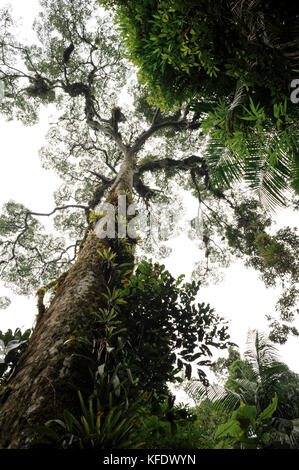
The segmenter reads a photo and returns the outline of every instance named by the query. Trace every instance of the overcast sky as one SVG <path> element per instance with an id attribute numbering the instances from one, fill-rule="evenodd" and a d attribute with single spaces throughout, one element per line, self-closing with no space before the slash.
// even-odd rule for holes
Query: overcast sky
<path id="1" fill-rule="evenodd" d="M 26 127 L 17 122 L 6 122 L 0 118 L 1 158 L 0 187 L 0 205 L 11 199 L 22 203 L 33 211 L 44 212 L 52 210 L 54 206 L 52 194 L 60 183 L 54 174 L 42 168 L 38 156 L 38 150 L 43 144 L 48 125 L 48 118 L 51 111 L 44 109 L 41 115 L 40 123 L 36 126 Z M 259 280 L 257 272 L 252 269 L 245 269 L 241 261 L 226 270 L 225 280 L 218 285 L 201 289 L 199 302 L 209 302 L 219 315 L 231 320 L 230 326 L 231 340 L 239 344 L 242 351 L 245 344 L 248 328 L 256 328 L 262 331 L 268 331 L 265 315 L 274 313 L 274 307 L 279 295 L 279 289 L 266 289 L 263 282 Z M 12 298 L 12 304 L 7 310 L 0 310 L 0 330 L 5 331 L 9 328 L 21 327 L 26 328 L 31 327 L 37 311 L 35 298 L 28 299 L 23 297 L 12 296 L 10 291 L 0 284 L 0 296 L 7 295 Z M 165 264 L 174 276 L 185 273 L 188 280 L 193 268 L 193 264 L 197 257 L 196 249 L 193 242 L 183 235 L 169 243 L 173 246 L 173 254 Z M 12 0 L 11 3 L 18 16 L 23 16 L 23 24 L 28 38 L 30 35 L 30 24 L 37 10 L 37 0 Z M 286 345 L 279 347 L 281 357 L 289 366 L 293 370 L 299 373 L 298 348 L 298 340 L 292 338 Z M 278 212 L 277 217 L 278 227 L 286 225 L 298 226 L 298 218 L 288 210 Z M 197 213 L 197 204 L 195 200 L 187 205 L 192 219 Z M 0 5 L 3 6 L 8 3 L 0 0 Z"/>

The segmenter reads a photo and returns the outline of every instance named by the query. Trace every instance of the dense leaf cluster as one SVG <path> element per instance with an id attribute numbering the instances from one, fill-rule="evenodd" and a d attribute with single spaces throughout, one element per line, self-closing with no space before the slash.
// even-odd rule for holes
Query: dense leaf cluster
<path id="1" fill-rule="evenodd" d="M 109 2 L 100 2 L 103 6 L 115 8 L 117 22 L 127 49 L 127 56 L 139 68 L 139 79 L 147 84 L 150 90 L 150 101 L 163 109 L 180 106 L 182 102 L 189 102 L 193 111 L 203 119 L 203 128 L 212 140 L 205 153 L 211 156 L 211 169 L 221 184 L 233 181 L 244 175 L 254 189 L 262 193 L 266 206 L 284 202 L 284 190 L 291 185 L 298 192 L 298 106 L 290 100 L 292 79 L 298 71 L 299 56 L 298 47 L 298 11 L 291 5 L 283 6 L 275 1 L 245 3 L 219 0 L 212 2 L 196 0 L 187 3 L 181 0 L 152 0 L 132 2 L 113 0 Z"/>
<path id="2" fill-rule="evenodd" d="M 262 334 L 253 332 L 248 338 L 247 348 L 243 360 L 239 359 L 232 363 L 228 370 L 229 372 L 225 385 L 228 389 L 238 393 L 247 404 L 256 406 L 259 412 L 265 407 L 276 393 L 278 399 L 278 403 L 274 415 L 286 419 L 293 419 L 298 417 L 299 411 L 299 379 L 298 375 L 290 370 L 286 364 L 282 363 L 277 355 L 277 351 L 273 344 Z"/>
<path id="3" fill-rule="evenodd" d="M 132 370 L 135 376 L 140 378 L 141 385 L 147 389 L 163 389 L 166 383 L 175 380 L 175 376 L 182 368 L 187 377 L 191 378 L 192 368 L 192 363 L 196 363 L 198 376 L 203 383 L 208 383 L 205 374 L 201 367 L 212 364 L 210 358 L 212 354 L 211 347 L 223 349 L 227 347 L 229 337 L 226 322 L 216 314 L 209 304 L 199 303 L 195 305 L 195 299 L 200 286 L 194 282 L 181 285 L 182 278 L 175 280 L 163 265 L 142 262 L 138 267 L 136 273 L 124 281 L 124 294 L 128 304 L 123 308 L 124 322 L 127 328 L 127 335 L 132 351 Z"/>
<path id="4" fill-rule="evenodd" d="M 235 442 L 229 441 L 217 443 L 217 447 L 237 444 L 244 448 L 251 446 L 260 448 L 269 447 L 298 447 L 298 435 L 292 420 L 298 417 L 299 409 L 299 375 L 289 370 L 287 365 L 280 361 L 276 348 L 266 335 L 255 330 L 248 332 L 246 348 L 243 359 L 239 358 L 231 362 L 232 358 L 238 355 L 237 351 L 231 349 L 228 359 L 220 358 L 214 368 L 226 379 L 224 386 L 220 386 L 218 382 L 205 389 L 195 381 L 188 383 L 185 388 L 187 392 L 199 405 L 198 410 L 207 405 L 216 415 L 220 415 L 224 412 L 230 414 L 230 419 L 220 426 L 213 438 L 217 439 L 223 437 L 235 438 Z M 225 363 L 229 366 L 225 371 Z"/>
<path id="5" fill-rule="evenodd" d="M 278 102 L 289 96 L 289 87 L 293 72 L 289 67 L 289 61 L 291 45 L 284 44 L 284 48 L 279 47 L 279 41 L 284 42 L 296 38 L 297 26 L 297 12 L 292 5 L 281 5 L 270 1 L 262 3 L 253 1 L 250 5 L 234 5 L 234 2 L 205 2 L 201 0 L 194 0 L 187 3 L 181 0 L 153 0 L 130 2 L 119 0 L 113 0 L 109 2 L 99 2 L 116 9 L 116 17 L 129 52 L 129 57 L 139 66 L 141 76 L 149 82 L 153 93 L 168 104 L 177 104 L 197 94 L 208 95 L 211 90 L 220 97 L 224 90 L 230 92 L 237 80 L 242 80 L 243 85 L 253 93 L 264 103 L 271 103 L 271 97 Z"/>

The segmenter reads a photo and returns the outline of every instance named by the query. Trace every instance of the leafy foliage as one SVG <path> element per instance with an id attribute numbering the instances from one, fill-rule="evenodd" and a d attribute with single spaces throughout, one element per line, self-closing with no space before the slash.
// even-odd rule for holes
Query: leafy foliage
<path id="1" fill-rule="evenodd" d="M 195 262 L 195 268 L 192 274 L 193 280 L 199 280 L 204 285 L 219 282 L 219 278 L 225 274 L 224 270 L 238 258 L 247 266 L 254 268 L 266 287 L 277 287 L 278 292 L 274 315 L 265 315 L 270 324 L 270 340 L 282 344 L 286 342 L 290 334 L 298 336 L 298 332 L 295 323 L 298 312 L 297 306 L 298 300 L 298 237 L 296 228 L 287 227 L 276 230 L 270 216 L 264 209 L 258 201 L 235 189 L 219 195 L 218 201 L 206 190 L 201 183 L 194 180 L 195 194 L 200 204 L 201 225 L 202 235 L 198 237 L 198 232 L 188 234 L 192 240 L 196 240 L 198 249 L 200 253 L 199 261 Z"/>
<path id="2" fill-rule="evenodd" d="M 242 259 L 246 256 L 245 265 L 250 266 L 259 271 L 266 286 L 274 286 L 281 282 L 283 292 L 276 305 L 276 309 L 279 313 L 282 324 L 269 316 L 268 320 L 272 322 L 270 339 L 276 342 L 285 343 L 290 332 L 298 336 L 297 328 L 291 326 L 297 313 L 298 291 L 297 285 L 298 279 L 298 240 L 297 229 L 288 227 L 278 230 L 274 235 L 270 234 L 271 219 L 260 207 L 258 203 L 251 198 L 235 206 L 234 211 L 235 220 L 225 227 L 225 232 L 229 246 L 233 253 Z"/>
<path id="3" fill-rule="evenodd" d="M 201 401 L 198 406 L 197 402 L 195 408 L 192 408 L 193 412 L 196 414 L 197 418 L 194 424 L 198 430 L 201 436 L 199 447 L 205 449 L 210 449 L 215 448 L 217 442 L 215 439 L 215 433 L 217 429 L 220 425 L 225 423 L 230 418 L 231 412 L 223 408 L 215 406 L 215 403 L 207 398 L 206 398 Z"/>
<path id="4" fill-rule="evenodd" d="M 114 371 L 117 375 L 116 382 L 122 384 L 123 380 L 133 382 L 132 376 L 137 378 L 138 388 L 151 392 L 155 389 L 159 395 L 169 395 L 167 383 L 181 380 L 178 374 L 181 370 L 190 379 L 192 371 L 192 365 L 196 366 L 199 378 L 204 384 L 208 383 L 205 373 L 201 367 L 211 365 L 212 348 L 225 349 L 229 344 L 228 324 L 222 318 L 215 314 L 209 305 L 201 304 L 195 305 L 194 300 L 199 288 L 195 282 L 181 285 L 182 276 L 175 280 L 163 265 L 144 261 L 138 265 L 134 274 L 128 275 L 121 279 L 122 288 L 107 289 L 102 295 L 107 305 L 92 313 L 99 327 L 98 338 L 95 338 L 97 346 L 85 339 L 73 337 L 70 341 L 77 339 L 81 341 L 92 361 L 93 370 L 101 359 L 100 366 L 106 370 L 106 362 L 108 358 L 114 365 Z M 117 262 L 112 261 L 113 253 L 109 251 L 103 254 L 109 267 L 108 273 L 115 269 L 126 269 L 126 264 L 117 266 Z M 104 332 L 106 339 L 101 338 Z"/>
<path id="5" fill-rule="evenodd" d="M 86 404 L 80 391 L 78 393 L 82 414 L 78 420 L 69 410 L 64 410 L 63 419 L 55 419 L 47 421 L 44 426 L 33 428 L 41 436 L 35 442 L 35 446 L 48 445 L 64 449 L 105 449 L 138 448 L 144 444 L 138 439 L 130 438 L 139 412 L 140 403 L 136 403 L 128 408 L 122 403 L 114 405 L 112 395 L 110 395 L 110 410 L 104 411 L 99 399 L 94 400 L 91 397 Z M 52 428 L 55 423 L 57 431 Z"/>
<path id="6" fill-rule="evenodd" d="M 26 347 L 31 333 L 30 328 L 23 333 L 18 327 L 14 332 L 10 329 L 4 333 L 0 332 L 0 388 L 5 385 L 7 378 L 13 373 L 15 368 L 22 353 Z"/>
<path id="7" fill-rule="evenodd" d="M 287 190 L 292 186 L 296 189 L 295 182 L 298 169 L 297 161 L 298 149 L 298 129 L 296 123 L 296 116 L 292 119 L 287 110 L 287 101 L 279 105 L 273 104 L 273 118 L 269 117 L 260 103 L 255 104 L 250 96 L 248 106 L 242 105 L 238 115 L 229 111 L 227 100 L 223 100 L 216 104 L 202 123 L 202 127 L 208 138 L 205 154 L 212 181 L 219 187 L 223 189 L 230 187 L 232 183 L 239 181 L 243 178 L 259 199 L 262 204 L 269 209 L 273 209 L 278 205 L 286 205 Z M 195 105 L 194 110 L 200 109 L 200 105 Z"/>
<path id="8" fill-rule="evenodd" d="M 182 275 L 176 282 L 164 266 L 143 261 L 138 267 L 135 274 L 122 281 L 124 286 L 124 297 L 127 302 L 120 317 L 127 328 L 127 336 L 134 360 L 133 370 L 135 375 L 139 377 L 143 387 L 160 391 L 161 384 L 174 381 L 177 373 L 183 369 L 187 377 L 191 377 L 192 368 L 191 364 L 196 362 L 198 376 L 203 383 L 207 382 L 202 366 L 210 365 L 212 353 L 210 347 L 223 349 L 227 347 L 229 338 L 226 325 L 223 319 L 216 315 L 211 307 L 202 303 L 194 304 L 196 294 L 200 287 L 194 282 L 181 285 Z"/>
<path id="9" fill-rule="evenodd" d="M 225 348 L 228 342 L 227 327 L 209 306 L 199 305 L 197 310 L 193 304 L 198 288 L 194 283 L 180 287 L 182 277 L 176 280 L 161 266 L 143 261 L 132 275 L 132 262 L 121 263 L 122 253 L 128 250 L 127 242 L 116 239 L 111 241 L 113 246 L 98 252 L 102 256 L 106 291 L 100 293 L 103 301 L 98 309 L 92 312 L 95 322 L 93 330 L 93 340 L 73 334 L 66 343 L 79 342 L 82 346 L 82 353 L 75 353 L 89 365 L 94 387 L 86 403 L 79 391 L 81 411 L 80 418 L 66 409 L 62 418 L 52 419 L 42 427 L 32 428 L 37 435 L 36 446 L 47 445 L 63 448 L 133 448 L 142 444 L 136 424 L 141 417 L 150 417 L 148 423 L 149 431 L 146 424 L 141 425 L 143 441 L 154 432 L 155 425 L 161 418 L 161 413 L 167 417 L 164 432 L 168 435 L 168 428 L 170 424 L 172 433 L 177 432 L 176 419 L 179 426 L 186 426 L 181 420 L 182 410 L 178 412 L 170 408 L 164 409 L 163 402 L 167 396 L 169 404 L 170 397 L 167 382 L 176 380 L 177 372 L 184 367 L 186 375 L 190 377 L 192 369 L 192 362 L 207 354 L 211 356 L 210 346 Z M 190 444 L 185 427 L 182 431 L 184 439 L 179 432 L 173 446 L 182 444 L 183 440 Z M 207 383 L 204 372 L 198 369 L 202 382 Z M 207 365 L 210 361 L 202 360 L 197 365 Z M 176 362 L 175 348 L 181 348 Z M 152 396 L 156 397 L 152 404 L 147 403 Z"/>
<path id="10" fill-rule="evenodd" d="M 277 433 L 272 424 L 270 419 L 274 412 L 277 406 L 277 396 L 275 396 L 268 407 L 258 414 L 255 406 L 246 406 L 243 402 L 237 410 L 233 412 L 231 418 L 224 424 L 219 426 L 215 434 L 215 439 L 224 438 L 228 438 L 228 439 L 220 441 L 215 448 L 227 448 L 227 445 L 235 448 L 240 446 L 241 449 L 259 449 L 267 447 L 271 441 Z"/>
<path id="11" fill-rule="evenodd" d="M 196 424 L 197 416 L 188 407 L 181 404 L 173 406 L 169 399 L 162 402 L 158 395 L 154 394 L 150 407 L 145 408 L 137 423 L 136 430 L 136 435 L 140 435 L 145 442 L 146 449 L 193 449 L 201 447 L 202 434 Z"/>
<path id="12" fill-rule="evenodd" d="M 222 186 L 244 177 L 257 192 L 265 205 L 272 206 L 285 203 L 284 191 L 291 185 L 297 190 L 298 170 L 298 108 L 290 100 L 290 84 L 299 59 L 297 40 L 298 34 L 298 14 L 290 5 L 284 9 L 276 3 L 254 1 L 247 5 L 242 2 L 204 2 L 200 0 L 189 2 L 188 9 L 182 0 L 147 1 L 125 2 L 121 0 L 99 1 L 102 6 L 115 9 L 115 18 L 127 48 L 127 56 L 139 68 L 139 78 L 149 86 L 151 102 L 163 109 L 180 106 L 182 102 L 190 102 L 193 111 L 202 117 L 202 127 L 210 139 L 206 152 L 213 178 Z"/>
<path id="13" fill-rule="evenodd" d="M 296 38 L 296 13 L 293 7 L 283 8 L 276 5 L 273 9 L 270 1 L 262 5 L 258 2 L 253 2 L 251 6 L 236 5 L 231 2 L 224 3 L 219 1 L 212 4 L 198 0 L 190 2 L 187 9 L 184 2 L 180 0 L 148 1 L 125 2 L 121 0 L 103 1 L 103 6 L 115 8 L 116 18 L 127 46 L 129 57 L 139 66 L 141 75 L 148 80 L 156 94 L 167 102 L 176 103 L 206 89 L 209 83 L 217 84 L 217 90 L 229 87 L 238 80 L 242 80 L 246 88 L 256 92 L 266 91 L 265 102 L 269 96 L 280 97 L 287 93 L 292 74 L 288 67 L 287 51 L 281 50 L 277 44 L 271 49 L 266 45 L 269 40 L 271 44 L 274 39 L 270 30 L 275 31 L 277 38 L 285 40 L 286 36 Z M 252 21 L 253 15 L 259 18 L 257 22 Z M 279 69 L 281 74 L 275 73 Z"/>
<path id="14" fill-rule="evenodd" d="M 31 289 L 40 287 L 41 282 L 48 283 L 49 279 L 52 280 L 58 277 L 61 272 L 66 270 L 70 265 L 71 259 L 66 249 L 66 243 L 64 238 L 50 234 L 44 233 L 44 228 L 37 218 L 33 217 L 23 205 L 10 201 L 4 205 L 2 213 L 0 217 L 0 254 L 1 260 L 0 264 L 1 276 L 6 285 L 13 285 L 16 292 L 20 294 L 27 295 L 33 290 Z M 61 251 L 61 256 L 56 255 Z M 15 235 L 19 232 L 18 236 Z"/>
<path id="15" fill-rule="evenodd" d="M 299 411 L 299 401 L 298 374 L 291 372 L 285 364 L 279 362 L 276 349 L 265 335 L 253 330 L 248 333 L 247 349 L 244 354 L 244 360 L 238 359 L 231 364 L 228 369 L 228 376 L 224 387 L 213 385 L 206 389 L 192 381 L 185 389 L 196 401 L 207 397 L 213 402 L 216 410 L 235 410 L 241 401 L 255 414 L 261 413 L 267 405 L 274 395 L 276 399 L 276 403 L 272 413 L 274 418 L 269 424 L 281 433 L 281 440 L 296 445 L 296 439 L 293 429 L 292 419 L 297 418 Z M 240 438 L 239 428 L 237 424 L 237 433 Z"/>
<path id="16" fill-rule="evenodd" d="M 232 364 L 229 369 L 229 375 L 226 383 L 226 387 L 240 394 L 247 404 L 255 404 L 258 410 L 262 409 L 272 396 L 276 393 L 278 398 L 278 404 L 276 410 L 276 415 L 288 419 L 293 419 L 297 417 L 299 413 L 299 381 L 298 374 L 291 372 L 287 366 L 279 361 L 276 348 L 269 340 L 266 336 L 256 331 L 252 331 L 248 333 L 247 348 L 244 354 L 244 361 L 237 361 Z"/>
<path id="17" fill-rule="evenodd" d="M 226 358 L 221 357 L 219 358 L 212 364 L 211 369 L 220 381 L 224 376 L 225 378 L 229 368 L 229 367 L 239 359 L 240 359 L 240 354 L 233 346 L 229 346 L 228 349 L 228 357 Z"/>

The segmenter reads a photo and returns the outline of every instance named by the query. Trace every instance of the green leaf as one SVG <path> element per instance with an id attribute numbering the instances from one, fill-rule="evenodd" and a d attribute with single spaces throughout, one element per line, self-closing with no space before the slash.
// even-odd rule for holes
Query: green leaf
<path id="1" fill-rule="evenodd" d="M 239 438 L 242 434 L 242 430 L 239 425 L 238 421 L 234 420 L 235 419 L 230 419 L 226 424 L 220 425 L 216 431 L 214 438 L 217 439 L 230 436 L 232 437 Z"/>
<path id="2" fill-rule="evenodd" d="M 249 423 L 254 427 L 257 413 L 256 407 L 254 406 L 250 406 L 242 405 L 233 413 L 232 418 L 238 420 L 242 429 L 246 429 L 247 428 Z"/>
<path id="3" fill-rule="evenodd" d="M 72 413 L 71 414 L 68 410 L 64 410 L 63 414 L 65 422 L 66 429 L 70 432 L 72 432 L 73 428 L 73 423 L 75 422 L 75 418 Z"/>
<path id="4" fill-rule="evenodd" d="M 90 436 L 90 430 L 89 425 L 85 417 L 86 416 L 81 416 L 81 421 L 83 425 L 85 432 L 88 435 L 86 436 Z"/>
<path id="5" fill-rule="evenodd" d="M 260 414 L 258 418 L 258 422 L 264 421 L 269 419 L 272 416 L 276 409 L 278 404 L 278 397 L 276 393 L 275 394 L 275 395 L 271 402 L 265 410 Z"/>
<path id="6" fill-rule="evenodd" d="M 51 419 L 53 420 L 48 420 L 45 424 L 45 426 L 48 426 L 46 427 L 50 426 L 51 423 L 54 422 L 58 424 L 65 429 L 66 429 L 66 427 L 65 422 L 59 419 Z"/>

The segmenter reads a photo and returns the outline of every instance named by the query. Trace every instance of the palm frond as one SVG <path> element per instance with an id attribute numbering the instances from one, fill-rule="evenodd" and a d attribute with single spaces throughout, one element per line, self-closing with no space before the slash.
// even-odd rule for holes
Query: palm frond
<path id="1" fill-rule="evenodd" d="M 244 162 L 244 179 L 257 195 L 262 205 L 271 209 L 274 209 L 278 206 L 285 206 L 287 200 L 286 193 L 290 186 L 291 176 L 292 161 L 282 150 L 279 155 L 276 155 L 276 160 L 275 165 L 270 165 L 270 161 L 269 152 L 264 149 L 260 149 L 256 146 L 252 145 L 249 148 L 249 153 Z"/>
<path id="2" fill-rule="evenodd" d="M 268 369 L 276 363 L 279 363 L 279 358 L 277 349 L 264 333 L 259 332 L 255 329 L 253 330 L 249 330 L 247 337 L 246 347 L 246 351 L 244 353 L 244 358 L 248 361 L 252 368 L 259 378 L 261 382 L 264 375 L 264 370 L 267 369 L 272 371 L 272 369 Z"/>
<path id="3" fill-rule="evenodd" d="M 237 83 L 234 97 L 232 101 L 228 107 L 226 113 L 226 128 L 230 131 L 228 132 L 232 132 L 233 124 L 233 118 L 234 114 L 240 105 L 245 102 L 246 98 L 246 93 L 244 85 L 239 80 Z"/>
<path id="4" fill-rule="evenodd" d="M 213 186 L 223 189 L 228 189 L 232 183 L 241 181 L 244 171 L 244 164 L 241 159 L 237 160 L 227 148 L 223 144 L 220 139 L 214 137 L 209 139 L 205 151 L 205 158 L 209 171 L 210 178 L 212 182 Z"/>
<path id="5" fill-rule="evenodd" d="M 213 185 L 223 190 L 228 189 L 231 185 L 244 179 L 247 184 L 256 194 L 262 205 L 272 211 L 276 208 L 285 206 L 287 202 L 290 188 L 298 189 L 299 159 L 299 153 L 295 137 L 295 129 L 293 129 L 290 136 L 281 138 L 279 133 L 264 131 L 263 139 L 258 135 L 253 134 L 245 138 L 242 132 L 235 132 L 226 144 L 221 133 L 217 135 L 219 130 L 215 129 L 209 137 L 204 150 L 206 163 L 209 170 L 210 179 Z M 231 121 L 234 108 L 225 117 Z M 221 120 L 220 126 L 224 125 Z M 232 106 L 234 101 L 228 109 Z"/>
<path id="6" fill-rule="evenodd" d="M 222 409 L 228 411 L 232 411 L 239 405 L 242 398 L 239 394 L 220 385 L 216 384 L 211 385 L 206 387 L 198 381 L 191 381 L 185 388 L 186 393 L 192 398 L 198 406 L 203 400 L 207 399 L 214 403 L 215 410 Z"/>

